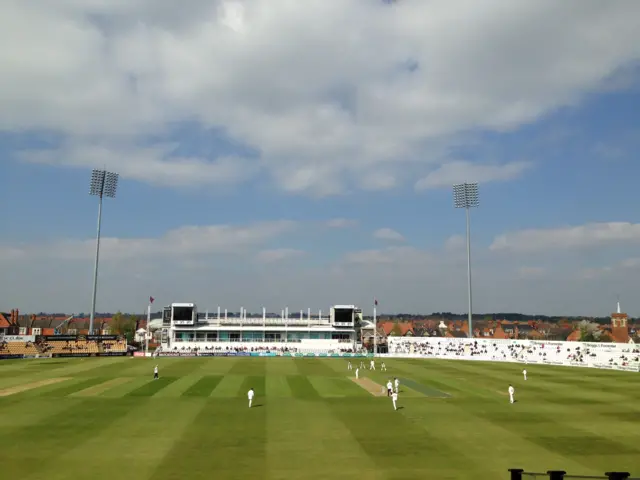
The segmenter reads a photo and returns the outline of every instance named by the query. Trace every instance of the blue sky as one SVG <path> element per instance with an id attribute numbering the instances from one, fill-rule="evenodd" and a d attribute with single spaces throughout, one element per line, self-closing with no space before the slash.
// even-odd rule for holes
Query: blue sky
<path id="1" fill-rule="evenodd" d="M 640 314 L 633 288 L 640 270 L 640 223 L 635 202 L 640 140 L 640 42 L 632 21 L 639 5 L 628 2 L 525 2 L 517 6 L 494 0 L 481 9 L 473 4 L 456 18 L 447 3 L 407 1 L 383 6 L 364 3 L 344 7 L 313 0 L 303 9 L 273 0 L 234 2 L 194 2 L 194 10 L 177 14 L 169 1 L 156 10 L 145 0 L 83 7 L 61 0 L 59 9 L 11 2 L 4 39 L 24 43 L 23 56 L 6 59 L 7 74 L 0 98 L 0 172 L 6 180 L 0 214 L 6 227 L 0 242 L 0 266 L 15 273 L 0 280 L 0 309 L 88 311 L 97 202 L 87 194 L 91 169 L 105 167 L 122 175 L 116 200 L 105 199 L 99 310 L 141 310 L 150 294 L 161 303 L 191 300 L 206 308 L 326 309 L 334 303 L 355 303 L 367 309 L 376 296 L 383 311 L 466 311 L 464 212 L 453 210 L 451 183 L 478 181 L 482 207 L 472 212 L 475 310 L 557 314 L 605 314 L 612 310 L 617 294 L 630 314 Z M 42 51 L 66 52 L 53 64 L 35 53 Z M 37 28 L 68 26 L 49 39 Z M 450 29 L 468 25 L 459 39 L 450 39 Z M 27 33 L 18 26 L 26 17 L 32 26 Z"/>

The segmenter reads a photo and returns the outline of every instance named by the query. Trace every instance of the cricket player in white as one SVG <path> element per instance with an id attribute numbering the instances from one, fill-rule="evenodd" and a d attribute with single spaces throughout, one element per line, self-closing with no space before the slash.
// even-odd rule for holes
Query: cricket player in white
<path id="1" fill-rule="evenodd" d="M 355 378 L 358 379 L 359 377 L 359 368 L 356 368 L 355 373 Z"/>
<path id="2" fill-rule="evenodd" d="M 397 392 L 393 392 L 391 397 L 392 399 L 394 410 L 397 410 L 397 404 L 398 394 Z"/>
<path id="3" fill-rule="evenodd" d="M 251 388 L 248 392 L 249 408 L 253 407 L 252 406 L 252 401 L 254 397 L 255 394 L 253 388 Z"/>
<path id="4" fill-rule="evenodd" d="M 385 363 L 383 361 L 381 364 L 381 371 L 385 371 L 387 370 L 386 367 Z"/>
<path id="5" fill-rule="evenodd" d="M 370 370 L 374 370 L 376 369 L 375 366 L 375 362 L 376 361 L 372 360 L 370 362 Z"/>
<path id="6" fill-rule="evenodd" d="M 527 371 L 525 368 L 522 373 L 523 373 L 524 379 L 526 382 L 527 378 Z"/>
<path id="7" fill-rule="evenodd" d="M 393 385 L 390 379 L 387 383 L 387 396 L 391 396 L 391 395 L 393 391 Z"/>
<path id="8" fill-rule="evenodd" d="M 349 360 L 348 365 L 348 370 L 351 371 L 353 367 L 352 366 L 351 362 Z"/>
<path id="9" fill-rule="evenodd" d="M 158 366 L 157 364 L 154 368 L 154 380 L 159 378 L 159 375 Z"/>
<path id="10" fill-rule="evenodd" d="M 513 386 L 511 385 L 509 385 L 508 391 L 510 399 L 510 403 L 513 404 L 514 402 L 514 398 L 515 390 Z"/>
<path id="11" fill-rule="evenodd" d="M 395 392 L 398 393 L 399 389 L 399 381 L 396 377 L 394 380 L 395 386 Z"/>

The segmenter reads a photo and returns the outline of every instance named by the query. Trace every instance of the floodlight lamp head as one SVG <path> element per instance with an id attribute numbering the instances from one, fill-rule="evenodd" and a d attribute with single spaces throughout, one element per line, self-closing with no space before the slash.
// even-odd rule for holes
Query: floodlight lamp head
<path id="1" fill-rule="evenodd" d="M 479 202 L 478 183 L 464 183 L 462 184 L 457 184 L 453 186 L 454 202 L 454 208 L 471 208 L 479 206 Z"/>
<path id="2" fill-rule="evenodd" d="M 90 195 L 102 196 L 102 194 L 105 176 L 105 171 L 101 170 L 97 170 L 93 169 L 92 173 L 90 185 Z"/>
<path id="3" fill-rule="evenodd" d="M 117 189 L 118 179 L 119 178 L 118 174 L 110 172 L 106 172 L 104 185 L 103 190 L 103 195 L 110 198 L 115 198 L 116 193 Z"/>
<path id="4" fill-rule="evenodd" d="M 93 169 L 90 185 L 90 195 L 114 198 L 116 193 L 118 180 L 118 174 L 103 170 Z"/>

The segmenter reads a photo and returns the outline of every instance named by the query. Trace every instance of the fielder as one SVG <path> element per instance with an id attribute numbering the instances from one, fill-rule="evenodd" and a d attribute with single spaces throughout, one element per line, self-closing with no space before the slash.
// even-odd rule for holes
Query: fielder
<path id="1" fill-rule="evenodd" d="M 392 399 L 394 410 L 397 410 L 397 404 L 398 394 L 397 392 L 393 392 L 391 397 Z"/>
<path id="2" fill-rule="evenodd" d="M 155 380 L 159 378 L 159 373 L 158 366 L 157 364 L 154 368 L 154 378 L 153 376 L 154 380 Z"/>
<path id="3" fill-rule="evenodd" d="M 399 382 L 398 378 L 396 378 L 394 379 L 395 387 L 395 392 L 398 393 L 399 391 Z"/>
<path id="4" fill-rule="evenodd" d="M 375 366 L 375 362 L 376 361 L 372 360 L 370 362 L 370 370 L 376 370 Z"/>
<path id="5" fill-rule="evenodd" d="M 525 368 L 522 373 L 523 373 L 524 379 L 526 382 L 527 378 L 527 371 Z"/>
<path id="6" fill-rule="evenodd" d="M 510 399 L 510 403 L 512 404 L 515 402 L 514 398 L 515 390 L 513 386 L 511 385 L 509 385 L 508 391 Z"/>
<path id="7" fill-rule="evenodd" d="M 355 378 L 358 379 L 359 377 L 359 368 L 356 368 L 355 373 Z"/>
<path id="8" fill-rule="evenodd" d="M 252 401 L 253 399 L 255 394 L 253 388 L 250 388 L 249 392 L 248 390 L 248 394 L 249 408 L 253 407 L 252 406 Z"/>
<path id="9" fill-rule="evenodd" d="M 386 385 L 387 389 L 387 396 L 389 397 L 392 395 L 393 391 L 393 385 L 391 381 L 392 380 L 389 380 Z"/>
<path id="10" fill-rule="evenodd" d="M 386 365 L 383 361 L 381 364 L 381 371 L 387 371 L 386 366 Z"/>
<path id="11" fill-rule="evenodd" d="M 352 364 L 349 360 L 348 365 L 348 371 L 351 371 L 353 367 L 352 368 Z"/>

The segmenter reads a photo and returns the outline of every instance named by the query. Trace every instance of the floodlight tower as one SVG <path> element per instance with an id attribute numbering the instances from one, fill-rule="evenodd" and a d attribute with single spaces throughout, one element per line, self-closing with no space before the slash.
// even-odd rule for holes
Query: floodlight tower
<path id="1" fill-rule="evenodd" d="M 101 229 L 102 207 L 103 197 L 115 198 L 118 181 L 118 174 L 102 170 L 93 169 L 90 185 L 90 195 L 99 197 L 98 219 L 97 224 L 96 251 L 95 257 L 92 301 L 89 330 L 89 334 L 93 334 L 96 304 L 100 242 Z"/>
<path id="2" fill-rule="evenodd" d="M 470 230 L 470 209 L 479 206 L 478 183 L 464 183 L 462 184 L 457 184 L 453 186 L 454 204 L 455 208 L 464 208 L 466 212 L 466 240 L 467 256 L 468 296 L 468 333 L 470 338 L 473 338 L 472 321 L 472 288 L 471 265 Z"/>

